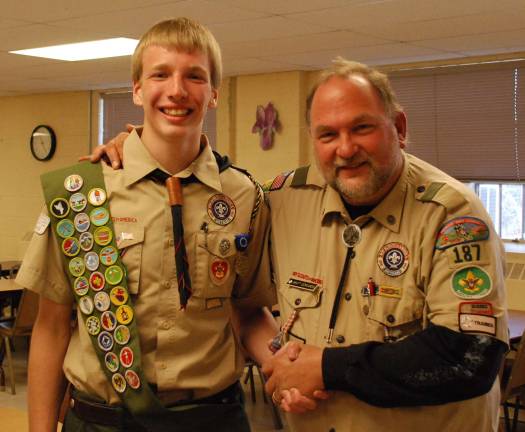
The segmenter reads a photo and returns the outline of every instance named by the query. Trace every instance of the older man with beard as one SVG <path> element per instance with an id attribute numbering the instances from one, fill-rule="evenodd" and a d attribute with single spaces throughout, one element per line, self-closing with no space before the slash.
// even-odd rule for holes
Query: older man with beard
<path id="1" fill-rule="evenodd" d="M 308 99 L 307 114 L 317 165 L 303 167 L 267 183 L 267 198 L 272 212 L 272 260 L 282 317 L 287 323 L 281 334 L 282 342 L 292 341 L 263 367 L 269 378 L 266 390 L 291 414 L 289 420 L 294 431 L 497 431 L 499 396 L 497 373 L 507 347 L 507 320 L 505 306 L 503 247 L 479 198 L 468 188 L 436 168 L 404 152 L 407 140 L 406 117 L 385 75 L 362 64 L 339 59 L 321 77 Z M 328 400 L 319 400 L 316 410 L 306 397 L 316 395 L 321 388 L 333 392 Z"/>

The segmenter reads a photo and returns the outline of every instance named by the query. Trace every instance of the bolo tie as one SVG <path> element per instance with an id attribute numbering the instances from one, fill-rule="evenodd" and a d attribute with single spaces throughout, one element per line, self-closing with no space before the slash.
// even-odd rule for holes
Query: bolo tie
<path id="1" fill-rule="evenodd" d="M 355 256 L 354 247 L 361 241 L 362 235 L 362 229 L 374 219 L 370 218 L 364 224 L 360 226 L 357 224 L 350 224 L 346 226 L 342 233 L 342 240 L 347 248 L 345 259 L 334 301 L 330 318 L 328 335 L 327 339 L 327 343 L 331 343 L 332 341 L 341 299 L 343 288 L 349 272 L 351 261 Z"/>
<path id="2" fill-rule="evenodd" d="M 182 185 L 198 182 L 197 178 L 193 175 L 186 178 L 180 178 L 170 175 L 160 169 L 156 169 L 146 177 L 166 186 L 168 192 L 169 202 L 171 209 L 172 220 L 176 269 L 178 289 L 180 299 L 181 309 L 185 309 L 188 301 L 192 294 L 191 281 L 189 273 L 189 268 L 184 238 L 184 232 L 182 220 L 182 212 L 183 202 Z"/>

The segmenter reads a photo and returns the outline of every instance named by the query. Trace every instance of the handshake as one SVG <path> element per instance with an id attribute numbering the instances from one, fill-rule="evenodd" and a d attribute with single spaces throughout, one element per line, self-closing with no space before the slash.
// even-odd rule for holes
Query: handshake
<path id="1" fill-rule="evenodd" d="M 329 393 L 324 388 L 322 369 L 322 358 L 323 352 L 321 348 L 309 345 L 300 344 L 296 342 L 289 342 L 262 364 L 262 371 L 266 377 L 265 391 L 272 397 L 273 402 L 286 412 L 297 413 L 302 413 L 316 409 L 318 400 L 325 400 L 329 398 Z"/>

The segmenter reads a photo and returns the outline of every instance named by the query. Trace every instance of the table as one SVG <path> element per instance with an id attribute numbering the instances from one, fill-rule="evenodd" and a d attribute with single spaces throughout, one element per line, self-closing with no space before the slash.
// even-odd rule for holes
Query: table
<path id="1" fill-rule="evenodd" d="M 15 283 L 14 279 L 0 279 L 0 293 L 14 292 L 23 290 L 23 287 L 20 286 Z"/>
<path id="2" fill-rule="evenodd" d="M 11 260 L 9 261 L 0 261 L 0 278 L 10 278 L 11 276 L 12 269 L 14 269 L 14 274 L 16 274 L 21 264 L 21 261 Z"/>
<path id="3" fill-rule="evenodd" d="M 519 310 L 514 310 L 508 309 L 508 317 L 509 337 L 511 344 L 519 342 L 525 329 L 525 311 Z"/>

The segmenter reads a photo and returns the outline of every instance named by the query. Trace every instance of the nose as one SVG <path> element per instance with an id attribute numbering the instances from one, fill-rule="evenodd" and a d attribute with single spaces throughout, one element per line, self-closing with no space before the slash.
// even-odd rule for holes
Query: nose
<path id="1" fill-rule="evenodd" d="M 359 148 L 354 138 L 350 134 L 345 132 L 340 134 L 336 151 L 337 156 L 343 159 L 349 159 L 357 153 Z"/>
<path id="2" fill-rule="evenodd" d="M 185 85 L 184 80 L 181 76 L 175 75 L 170 79 L 169 97 L 175 100 L 175 101 L 180 100 L 184 100 L 187 96 L 187 91 Z"/>

